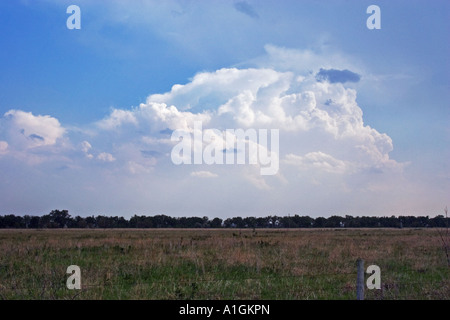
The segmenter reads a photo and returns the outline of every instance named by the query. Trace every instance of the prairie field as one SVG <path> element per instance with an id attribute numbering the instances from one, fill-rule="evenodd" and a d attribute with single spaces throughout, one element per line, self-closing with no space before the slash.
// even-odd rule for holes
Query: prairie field
<path id="1" fill-rule="evenodd" d="M 356 259 L 364 258 L 366 269 L 370 264 L 379 265 L 381 272 L 381 289 L 365 290 L 365 299 L 450 299 L 450 271 L 437 229 L 189 229 L 104 229 L 86 230 L 62 229 L 28 230 L 0 230 L 0 299 L 181 299 L 185 300 L 208 299 L 295 299 L 356 299 Z M 66 286 L 68 275 L 65 270 L 71 265 L 78 265 L 81 270 L 81 290 L 69 290 Z"/>

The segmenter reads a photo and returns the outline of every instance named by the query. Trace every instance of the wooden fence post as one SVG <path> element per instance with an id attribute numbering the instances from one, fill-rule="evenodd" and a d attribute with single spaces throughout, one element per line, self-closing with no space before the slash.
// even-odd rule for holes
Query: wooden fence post
<path id="1" fill-rule="evenodd" d="M 364 300 L 364 260 L 362 259 L 358 259 L 357 262 L 357 278 L 356 291 L 357 289 L 356 296 L 357 300 Z"/>

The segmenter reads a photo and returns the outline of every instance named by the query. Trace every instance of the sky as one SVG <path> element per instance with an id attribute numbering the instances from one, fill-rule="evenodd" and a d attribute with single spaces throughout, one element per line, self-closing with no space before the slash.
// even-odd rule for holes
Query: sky
<path id="1" fill-rule="evenodd" d="M 138 215 L 202 216 L 226 218 L 236 216 L 299 215 L 321 216 L 342 215 L 374 216 L 442 214 L 450 199 L 449 59 L 450 3 L 446 1 L 366 1 L 362 0 L 240 1 L 156 1 L 18 0 L 0 2 L 0 214 L 45 214 L 54 209 L 68 209 L 71 215 L 117 215 L 127 217 Z M 217 155 L 249 153 L 245 164 L 175 164 L 173 150 L 182 143 L 172 137 L 181 130 L 187 136 L 199 134 L 205 141 L 192 141 L 192 152 L 202 152 L 213 145 Z M 250 162 L 250 151 L 240 148 L 222 148 L 228 129 L 253 130 L 258 135 L 256 141 L 247 140 L 241 145 L 267 151 L 279 161 L 275 174 L 262 175 L 263 161 Z M 366 23 L 373 13 L 366 9 L 375 3 L 380 9 L 381 29 L 369 29 Z M 68 29 L 67 22 L 73 14 L 66 9 L 72 4 L 80 8 L 80 29 Z M 261 137 L 276 130 L 278 137 L 265 146 Z"/>

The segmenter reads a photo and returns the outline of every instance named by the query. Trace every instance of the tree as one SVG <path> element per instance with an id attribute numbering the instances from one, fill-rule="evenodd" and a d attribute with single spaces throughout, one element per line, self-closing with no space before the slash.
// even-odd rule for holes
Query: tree
<path id="1" fill-rule="evenodd" d="M 302 228 L 309 228 L 313 225 L 314 221 L 314 219 L 308 216 L 303 216 L 296 215 L 290 219 L 295 223 L 297 227 Z"/>
<path id="2" fill-rule="evenodd" d="M 325 227 L 326 219 L 322 217 L 319 217 L 315 219 L 314 223 L 314 227 L 322 228 Z"/>
<path id="3" fill-rule="evenodd" d="M 68 210 L 52 210 L 49 214 L 50 222 L 50 226 L 47 227 L 56 228 L 62 228 L 66 226 L 70 218 L 70 216 L 68 212 Z"/>
<path id="4" fill-rule="evenodd" d="M 123 217 L 116 217 L 117 219 L 117 227 L 120 228 L 128 228 L 129 226 L 129 224 L 127 220 Z"/>
<path id="5" fill-rule="evenodd" d="M 114 222 L 113 218 L 104 216 L 97 216 L 96 218 L 97 224 L 99 228 L 111 228 L 115 226 L 113 224 Z"/>
<path id="6" fill-rule="evenodd" d="M 34 228 L 35 229 L 39 227 L 39 223 L 40 219 L 38 216 L 32 216 L 30 220 L 29 228 L 30 226 L 30 228 Z"/>
<path id="7" fill-rule="evenodd" d="M 85 218 L 78 216 L 74 217 L 76 218 L 70 220 L 68 227 L 71 228 L 85 228 L 87 227 L 87 223 L 85 219 Z"/>
<path id="8" fill-rule="evenodd" d="M 210 226 L 212 227 L 210 228 L 220 228 L 222 225 L 223 220 L 219 218 L 214 218 L 211 222 Z"/>
<path id="9" fill-rule="evenodd" d="M 89 216 L 91 217 L 86 217 L 85 219 L 86 223 L 86 226 L 89 228 L 95 228 L 97 227 L 97 223 L 95 217 L 93 216 Z"/>
<path id="10" fill-rule="evenodd" d="M 258 227 L 257 226 L 257 219 L 254 217 L 247 217 L 243 219 L 243 220 L 245 227 L 252 228 Z"/>
<path id="11" fill-rule="evenodd" d="M 0 225 L 3 228 L 20 228 L 24 227 L 23 218 L 19 216 L 11 215 L 5 215 L 7 216 L 3 216 L 1 220 Z"/>
<path id="12" fill-rule="evenodd" d="M 331 216 L 326 220 L 325 225 L 328 228 L 337 228 L 341 226 L 341 223 L 343 223 L 343 218 L 338 216 Z"/>

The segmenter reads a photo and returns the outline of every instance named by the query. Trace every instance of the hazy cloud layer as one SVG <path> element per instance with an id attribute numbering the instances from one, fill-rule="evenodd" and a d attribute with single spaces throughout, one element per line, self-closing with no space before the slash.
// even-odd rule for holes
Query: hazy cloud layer
<path id="1" fill-rule="evenodd" d="M 218 175 L 213 173 L 209 171 L 193 171 L 192 173 L 191 171 L 191 176 L 195 177 L 204 178 L 214 178 L 218 177 Z"/>

